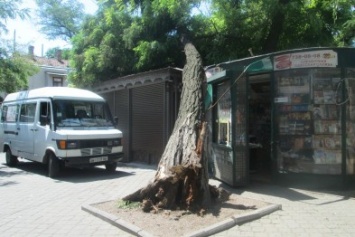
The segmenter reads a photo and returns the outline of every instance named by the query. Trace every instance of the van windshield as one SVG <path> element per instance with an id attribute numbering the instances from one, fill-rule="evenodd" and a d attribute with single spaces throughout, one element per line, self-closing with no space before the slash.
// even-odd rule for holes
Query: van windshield
<path id="1" fill-rule="evenodd" d="M 113 120 L 107 104 L 103 102 L 80 101 L 58 100 L 58 99 L 53 101 L 54 107 L 53 105 L 55 126 L 58 128 L 65 127 L 110 127 L 114 126 Z"/>

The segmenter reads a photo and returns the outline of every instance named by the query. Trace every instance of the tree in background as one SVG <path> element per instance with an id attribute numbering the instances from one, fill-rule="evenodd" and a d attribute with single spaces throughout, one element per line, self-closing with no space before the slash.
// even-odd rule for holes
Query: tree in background
<path id="1" fill-rule="evenodd" d="M 182 47 L 179 41 L 176 25 L 166 10 L 158 14 L 154 11 L 155 5 L 168 4 L 168 10 L 186 5 L 191 7 L 190 13 L 179 20 L 181 26 L 188 21 L 189 37 L 197 48 L 203 60 L 205 65 L 209 65 L 236 59 L 269 52 L 294 48 L 328 46 L 348 46 L 353 44 L 354 32 L 354 8 L 355 0 L 234 0 L 210 0 L 180 1 L 176 7 L 174 1 L 162 1 L 152 4 L 143 0 L 127 1 L 104 0 L 99 2 L 99 10 L 96 15 L 87 18 L 80 31 L 73 39 L 73 53 L 71 66 L 75 68 L 75 72 L 71 78 L 76 85 L 91 85 L 96 82 L 130 74 L 169 66 L 178 67 L 183 67 L 185 60 Z"/>
<path id="2" fill-rule="evenodd" d="M 339 46 L 355 46 L 355 0 L 344 0 L 340 1 L 334 2 L 333 12 L 333 16 L 336 20 L 341 19 L 341 24 L 336 32 L 335 31 L 336 37 L 336 44 Z"/>
<path id="3" fill-rule="evenodd" d="M 79 32 L 81 24 L 85 17 L 84 9 L 84 5 L 76 0 L 36 0 L 39 9 L 38 13 L 39 21 L 38 23 L 41 27 L 40 31 L 48 37 L 48 39 L 62 39 L 68 42 L 73 36 Z"/>
<path id="4" fill-rule="evenodd" d="M 355 0 L 337 0 L 247 0 L 243 1 L 237 0 L 211 0 L 209 24 L 205 25 L 201 30 L 195 31 L 197 43 L 200 52 L 207 64 L 213 64 L 245 57 L 251 56 L 251 51 L 255 55 L 294 48 L 328 46 L 348 46 L 354 43 L 342 37 L 345 29 L 345 25 L 351 26 L 349 20 L 353 19 Z M 353 38 L 354 32 L 348 31 Z"/>
<path id="5" fill-rule="evenodd" d="M 11 52 L 10 48 L 5 40 L 2 39 L 0 49 L 0 91 L 10 93 L 18 90 L 27 88 L 27 81 L 28 77 L 34 75 L 39 69 L 26 57 L 17 52 Z M 28 9 L 20 9 L 19 6 L 22 2 L 21 0 L 0 0 L 0 37 L 3 32 L 7 32 L 6 23 L 7 19 L 15 19 L 16 17 L 25 18 L 28 14 Z"/>
<path id="6" fill-rule="evenodd" d="M 29 9 L 20 9 L 19 6 L 22 2 L 22 0 L 0 0 L 0 36 L 3 32 L 7 32 L 7 30 L 6 23 L 8 19 L 16 19 L 14 18 L 19 17 L 22 19 L 28 17 L 29 13 Z"/>
<path id="7" fill-rule="evenodd" d="M 71 64 L 75 69 L 75 71 L 71 78 L 75 84 L 82 85 L 90 85 L 98 81 L 111 79 L 117 77 L 139 72 L 170 66 L 177 67 L 183 67 L 184 63 L 184 58 L 183 47 L 180 42 L 176 26 L 176 19 L 172 19 L 167 12 L 154 12 L 158 4 L 155 0 L 154 4 L 149 1 L 101 1 L 97 15 L 87 19 L 80 33 L 73 39 L 73 56 Z M 178 5 L 182 7 L 188 5 L 194 4 L 199 1 L 181 1 Z M 191 16 L 187 14 L 182 21 Z M 162 1 L 162 4 L 168 4 L 168 1 Z"/>
<path id="8" fill-rule="evenodd" d="M 76 86 L 84 86 L 91 85 L 96 82 L 102 81 L 137 72 L 136 65 L 136 58 L 132 49 L 125 43 L 124 38 L 126 34 L 125 29 L 132 24 L 132 19 L 127 9 L 118 9 L 118 6 L 112 1 L 106 1 L 101 6 L 95 16 L 89 16 L 85 21 L 80 32 L 72 40 L 73 45 L 70 65 L 76 70 L 70 75 L 70 79 Z"/>
<path id="9" fill-rule="evenodd" d="M 15 53 L 9 58 L 3 50 L 0 55 L 0 91 L 9 93 L 21 90 L 27 89 L 28 76 L 29 77 L 37 73 L 39 70 L 28 57 Z"/>
<path id="10" fill-rule="evenodd" d="M 48 58 L 56 58 L 57 56 L 57 51 L 60 50 L 61 50 L 62 53 L 61 54 L 62 59 L 67 60 L 69 60 L 70 56 L 70 53 L 71 49 L 60 49 L 59 47 L 55 47 L 53 48 L 52 48 L 48 50 L 47 49 L 46 56 Z"/>

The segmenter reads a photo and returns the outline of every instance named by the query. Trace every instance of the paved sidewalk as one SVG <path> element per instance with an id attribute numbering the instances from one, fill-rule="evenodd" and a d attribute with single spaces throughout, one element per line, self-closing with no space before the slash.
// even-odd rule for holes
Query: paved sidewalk
<path id="1" fill-rule="evenodd" d="M 154 177 L 155 169 L 149 166 L 138 165 L 119 167 L 115 173 L 109 174 L 101 167 L 83 170 L 67 169 L 62 177 L 58 179 L 51 179 L 46 176 L 46 166 L 22 160 L 17 168 L 10 168 L 5 165 L 4 153 L 0 153 L 0 236 L 63 236 L 68 237 L 85 236 L 132 236 L 125 232 L 81 210 L 81 205 L 115 199 L 126 195 L 147 184 Z M 256 183 L 246 188 L 240 189 L 233 189 L 234 192 L 243 196 L 282 205 L 282 209 L 259 219 L 227 230 L 215 235 L 219 237 L 246 236 L 339 236 L 355 236 L 355 199 L 346 195 L 339 195 L 322 192 L 315 192 Z M 220 185 L 219 181 L 211 180 L 213 184 Z"/>

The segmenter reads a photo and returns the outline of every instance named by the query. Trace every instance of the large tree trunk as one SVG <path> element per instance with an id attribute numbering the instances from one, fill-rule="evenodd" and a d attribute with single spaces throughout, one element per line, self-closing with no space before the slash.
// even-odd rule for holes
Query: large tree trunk
<path id="1" fill-rule="evenodd" d="M 174 128 L 161 159 L 153 182 L 147 186 L 127 196 L 123 199 L 127 201 L 143 201 L 147 204 L 146 211 L 149 211 L 151 206 L 165 209 L 184 208 L 191 210 L 198 210 L 201 208 L 207 208 L 210 204 L 211 199 L 208 181 L 207 158 L 203 157 L 203 149 L 206 132 L 206 126 L 204 106 L 204 95 L 206 88 L 206 79 L 201 58 L 198 52 L 192 43 L 186 42 L 184 46 L 186 58 L 186 64 L 183 70 L 183 84 L 180 107 L 177 119 Z"/>

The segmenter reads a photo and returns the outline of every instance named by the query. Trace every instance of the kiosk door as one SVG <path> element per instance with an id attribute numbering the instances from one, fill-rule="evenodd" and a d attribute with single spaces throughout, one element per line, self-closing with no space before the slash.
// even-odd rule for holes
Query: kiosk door
<path id="1" fill-rule="evenodd" d="M 249 114 L 249 166 L 251 176 L 251 180 L 270 181 L 271 177 L 271 146 L 273 137 L 271 136 L 272 132 L 271 119 L 271 79 L 270 74 L 258 74 L 249 76 Z"/>

